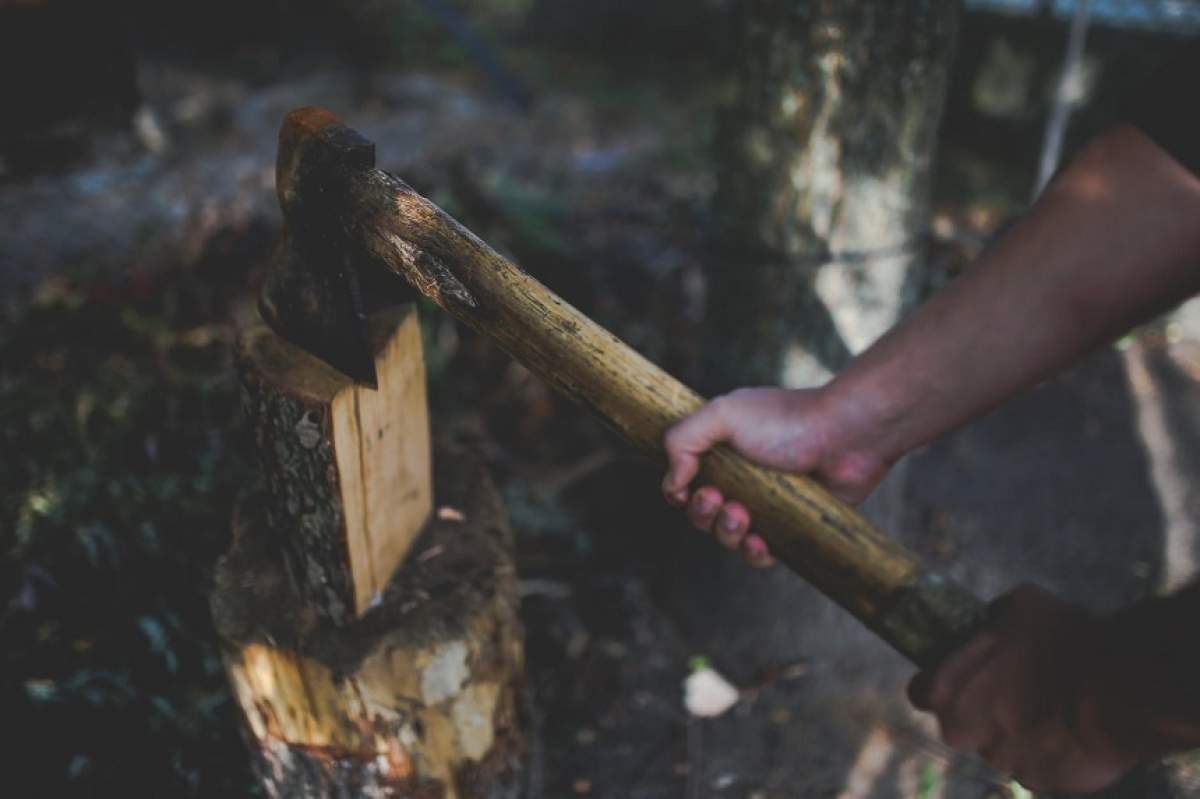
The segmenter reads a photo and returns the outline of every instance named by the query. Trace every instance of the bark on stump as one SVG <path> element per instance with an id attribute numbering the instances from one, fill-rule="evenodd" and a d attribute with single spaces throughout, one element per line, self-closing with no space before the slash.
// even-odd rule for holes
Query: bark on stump
<path id="1" fill-rule="evenodd" d="M 438 463 L 438 501 L 445 509 L 434 518 L 432 461 L 420 334 L 414 307 L 410 305 L 379 312 L 369 320 L 379 389 L 364 388 L 261 324 L 249 327 L 239 338 L 236 361 L 263 475 L 262 486 L 242 497 L 234 517 L 234 544 L 218 566 L 211 607 L 258 774 L 272 797 L 396 797 L 466 799 L 518 796 L 522 742 L 517 716 L 523 676 L 522 634 L 518 618 L 511 536 L 502 502 L 481 466 L 463 455 L 443 453 Z"/>
<path id="2" fill-rule="evenodd" d="M 719 120 L 715 152 L 719 183 L 715 204 L 723 255 L 715 265 L 710 286 L 706 367 L 712 393 L 756 384 L 804 387 L 822 383 L 897 321 L 928 284 L 925 245 L 931 167 L 957 28 L 958 0 L 935 0 L 925 3 L 879 3 L 868 0 L 798 3 L 787 0 L 749 0 L 734 5 L 730 92 Z"/>
<path id="3" fill-rule="evenodd" d="M 245 411 L 250 420 L 266 491 L 265 511 L 267 526 L 278 534 L 288 570 L 305 601 L 322 616 L 340 625 L 362 615 L 377 599 L 431 511 L 430 438 L 420 334 L 415 308 L 410 304 L 377 313 L 370 319 L 379 389 L 366 388 L 281 337 L 264 324 L 251 325 L 239 338 L 236 357 Z"/>
<path id="4" fill-rule="evenodd" d="M 440 453 L 437 470 L 438 504 L 446 509 L 425 526 L 411 556 L 387 586 L 378 605 L 363 617 L 340 627 L 317 615 L 290 581 L 266 520 L 267 498 L 260 492 L 243 498 L 234 517 L 234 545 L 218 566 L 212 602 L 215 625 L 224 646 L 226 666 L 242 713 L 257 772 L 271 797 L 432 797 L 464 799 L 520 796 L 523 741 L 518 722 L 523 676 L 522 632 L 518 618 L 511 534 L 502 502 L 483 468 L 462 455 Z"/>

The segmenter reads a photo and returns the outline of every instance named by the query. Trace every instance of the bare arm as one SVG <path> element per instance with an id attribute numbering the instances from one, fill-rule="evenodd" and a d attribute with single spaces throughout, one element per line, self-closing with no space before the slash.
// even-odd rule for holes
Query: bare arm
<path id="1" fill-rule="evenodd" d="M 771 563 L 763 540 L 751 533 L 748 509 L 708 485 L 689 493 L 702 454 L 718 442 L 727 442 L 749 458 L 778 469 L 809 474 L 849 503 L 861 501 L 900 456 L 987 411 L 1014 394 L 1033 385 L 1087 351 L 1200 290 L 1200 180 L 1134 127 L 1118 124 L 1087 147 L 1047 189 L 1027 214 L 954 282 L 884 336 L 825 387 L 816 390 L 748 389 L 718 398 L 667 432 L 665 445 L 671 466 L 663 482 L 663 493 L 672 504 L 687 505 L 691 521 L 758 566 Z"/>
<path id="2" fill-rule="evenodd" d="M 875 455 L 886 464 L 1041 380 L 1089 350 L 1200 290 L 1200 181 L 1135 128 L 1120 125 L 1088 147 L 1045 192 L 1028 214 L 962 277 L 874 345 L 829 387 L 836 396 L 854 396 L 864 419 L 874 419 Z M 1025 588 L 1007 597 L 996 621 L 935 669 L 915 678 L 911 693 L 915 704 L 936 713 L 946 740 L 957 748 L 976 751 L 1000 770 L 1014 772 L 1027 787 L 1049 790 L 1092 790 L 1106 785 L 1141 759 L 1200 745 L 1199 647 L 1194 634 L 1200 621 L 1200 587 L 1194 585 L 1174 596 L 1139 605 L 1104 619 L 1095 619 L 1043 592 Z"/>
<path id="3" fill-rule="evenodd" d="M 961 277 L 892 330 L 824 388 L 808 391 L 746 389 L 717 399 L 667 432 L 666 446 L 671 466 L 662 486 L 669 501 L 687 504 L 690 519 L 759 566 L 770 562 L 763 541 L 750 532 L 748 510 L 710 486 L 687 492 L 702 453 L 721 440 L 770 466 L 809 473 L 847 501 L 862 499 L 899 457 L 1035 384 L 1082 354 L 1200 290 L 1200 180 L 1135 128 L 1122 125 L 1109 130 L 1072 162 L 1025 216 Z M 976 751 L 998 769 L 1014 772 L 1027 786 L 1050 790 L 1090 790 L 1104 786 L 1143 758 L 1200 744 L 1200 649 L 1194 633 L 1200 620 L 1200 588 L 1193 586 L 1175 596 L 1141 605 L 1098 620 L 1039 589 L 1024 588 L 1006 596 L 995 619 L 936 668 L 917 676 L 909 692 L 915 704 L 936 714 L 946 740 L 956 748 Z"/>
<path id="4" fill-rule="evenodd" d="M 1133 127 L 1117 125 L 1090 145 L 1049 187 L 1025 216 L 963 275 L 881 339 L 833 381 L 834 393 L 856 396 L 877 427 L 876 453 L 887 462 L 983 413 L 1020 390 L 1030 387 L 1091 349 L 1200 290 L 1200 180 Z"/>

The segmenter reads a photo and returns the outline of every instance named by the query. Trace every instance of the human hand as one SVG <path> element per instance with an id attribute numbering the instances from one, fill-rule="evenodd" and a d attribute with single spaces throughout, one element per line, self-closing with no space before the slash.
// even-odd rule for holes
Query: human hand
<path id="1" fill-rule="evenodd" d="M 689 494 L 689 485 L 699 472 L 701 456 L 717 444 L 726 443 L 749 460 L 774 469 L 810 476 L 844 501 L 856 504 L 865 498 L 886 473 L 891 464 L 871 451 L 874 419 L 848 399 L 834 398 L 829 389 L 788 390 L 775 388 L 747 388 L 714 399 L 668 430 L 663 441 L 670 467 L 663 481 L 663 493 L 669 503 L 687 508 L 688 518 L 699 529 L 712 532 L 724 547 L 741 551 L 748 563 L 764 568 L 774 562 L 763 538 L 753 533 L 751 515 L 745 506 L 734 498 L 726 498 L 715 486 L 702 486 Z"/>
<path id="2" fill-rule="evenodd" d="M 909 697 L 916 707 L 936 714 L 944 741 L 953 748 L 977 753 L 996 770 L 1012 774 L 1026 788 L 1036 791 L 1091 792 L 1112 783 L 1137 762 L 1137 756 L 1118 745 L 1111 734 L 1104 705 L 1113 699 L 1094 690 L 1093 674 L 1104 665 L 1106 640 L 1111 635 L 1099 620 L 1039 588 L 1024 585 L 1001 599 L 989 624 L 935 668 L 918 674 L 909 685 Z"/>

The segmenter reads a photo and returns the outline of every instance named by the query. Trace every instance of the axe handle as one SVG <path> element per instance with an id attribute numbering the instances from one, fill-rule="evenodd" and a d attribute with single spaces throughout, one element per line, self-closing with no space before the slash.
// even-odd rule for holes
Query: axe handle
<path id="1" fill-rule="evenodd" d="M 347 219 L 373 255 L 452 315 L 495 340 L 517 360 L 568 396 L 590 407 L 638 449 L 661 460 L 664 431 L 702 405 L 702 398 L 504 258 L 440 209 L 394 177 L 376 169 L 356 185 Z M 703 458 L 702 479 L 748 506 L 756 527 L 778 559 L 844 607 L 920 667 L 931 665 L 981 623 L 985 605 L 953 581 L 924 569 L 915 554 L 874 527 L 864 517 L 807 478 L 771 471 L 744 459 L 728 447 L 719 446 Z"/>

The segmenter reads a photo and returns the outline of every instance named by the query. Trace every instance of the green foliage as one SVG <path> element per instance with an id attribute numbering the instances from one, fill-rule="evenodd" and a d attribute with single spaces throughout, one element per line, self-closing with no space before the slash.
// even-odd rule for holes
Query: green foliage
<path id="1" fill-rule="evenodd" d="M 420 0 L 403 0 L 405 2 L 366 4 L 351 12 L 360 33 L 378 53 L 382 61 L 397 64 L 458 68 L 471 66 L 472 62 L 458 41 L 441 21 Z M 534 4 L 532 0 L 477 0 L 473 2 L 458 2 L 448 3 L 481 35 L 492 40 L 502 40 L 520 30 Z"/>
<path id="2" fill-rule="evenodd" d="M 1011 781 L 1009 788 L 1010 794 L 1013 799 L 1034 799 L 1034 794 L 1015 781 Z"/>
<path id="3" fill-rule="evenodd" d="M 246 795 L 250 779 L 206 603 L 211 569 L 228 542 L 229 507 L 250 472 L 232 438 L 240 416 L 229 357 L 228 299 L 190 274 L 147 286 L 59 280 L 43 288 L 35 302 L 0 319 L 0 519 L 0 633 L 4 683 L 18 688 L 4 705 L 7 722 L 21 737 L 11 762 L 37 780 L 46 795 Z"/>
<path id="4" fill-rule="evenodd" d="M 942 775 L 936 764 L 932 761 L 927 761 L 922 768 L 918 777 L 917 794 L 918 799 L 932 799 L 942 782 Z"/>

